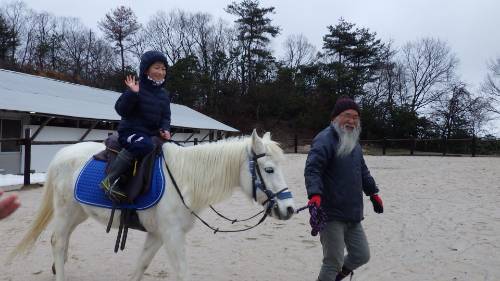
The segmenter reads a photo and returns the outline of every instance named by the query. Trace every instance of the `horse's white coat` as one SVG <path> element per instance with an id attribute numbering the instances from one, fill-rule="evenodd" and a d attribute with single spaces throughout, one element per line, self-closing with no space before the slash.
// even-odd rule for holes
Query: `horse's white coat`
<path id="1" fill-rule="evenodd" d="M 240 187 L 248 197 L 252 198 L 252 186 L 248 162 L 252 149 L 257 155 L 265 152 L 266 156 L 258 159 L 264 182 L 271 191 L 277 192 L 286 186 L 279 164 L 284 155 L 278 145 L 270 139 L 270 135 L 266 133 L 262 139 L 254 132 L 251 137 L 228 140 L 186 148 L 182 148 L 171 144 L 164 144 L 163 152 L 188 206 L 196 212 L 229 197 L 236 187 Z M 74 184 L 83 166 L 92 155 L 104 149 L 103 144 L 87 142 L 66 147 L 57 153 L 49 166 L 42 204 L 35 220 L 22 240 L 11 254 L 11 258 L 30 249 L 52 218 L 54 219 L 54 228 L 51 241 L 57 281 L 64 281 L 64 264 L 68 256 L 68 244 L 71 233 L 77 226 L 90 216 L 105 225 L 109 219 L 109 210 L 81 204 L 74 199 Z M 140 280 L 155 254 L 164 243 L 166 250 L 175 272 L 175 280 L 186 281 L 187 271 L 185 252 L 185 234 L 193 227 L 194 217 L 183 205 L 169 177 L 167 175 L 167 188 L 163 197 L 156 206 L 138 213 L 140 220 L 148 232 L 144 246 L 131 280 Z M 277 200 L 277 208 L 273 209 L 271 216 L 281 219 L 289 219 L 294 206 L 293 199 Z M 267 198 L 263 192 L 257 191 L 257 201 L 262 204 Z M 116 211 L 113 226 L 118 227 L 120 212 Z M 274 167 L 274 173 L 266 173 L 263 168 Z M 164 173 L 168 175 L 163 164 Z"/>

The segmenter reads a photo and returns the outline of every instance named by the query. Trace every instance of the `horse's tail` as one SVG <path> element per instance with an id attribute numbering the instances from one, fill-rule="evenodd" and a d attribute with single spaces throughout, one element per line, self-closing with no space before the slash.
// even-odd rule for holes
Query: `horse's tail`
<path id="1" fill-rule="evenodd" d="M 36 241 L 42 232 L 50 222 L 53 216 L 53 206 L 54 184 L 53 180 L 55 171 L 49 167 L 44 185 L 44 192 L 42 200 L 42 204 L 39 208 L 35 220 L 31 224 L 29 230 L 25 234 L 21 241 L 17 245 L 7 258 L 7 263 L 11 262 L 14 258 L 20 254 L 27 254 L 33 247 Z"/>

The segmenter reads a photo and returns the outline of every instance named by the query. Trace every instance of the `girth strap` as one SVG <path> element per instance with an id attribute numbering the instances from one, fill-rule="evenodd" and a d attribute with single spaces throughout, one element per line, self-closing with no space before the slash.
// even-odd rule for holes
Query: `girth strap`
<path id="1" fill-rule="evenodd" d="M 114 252 L 117 253 L 119 248 L 122 252 L 123 251 L 125 247 L 128 233 L 129 225 L 128 221 L 129 222 L 131 210 L 127 209 L 121 209 L 120 222 L 120 223 L 116 240 L 115 245 Z"/>

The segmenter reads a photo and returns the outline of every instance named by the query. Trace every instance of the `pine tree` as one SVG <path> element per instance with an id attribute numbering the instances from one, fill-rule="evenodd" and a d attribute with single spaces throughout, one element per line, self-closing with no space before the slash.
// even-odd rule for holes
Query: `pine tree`
<path id="1" fill-rule="evenodd" d="M 240 44 L 240 62 L 242 93 L 244 95 L 248 93 L 258 81 L 262 79 L 268 67 L 274 59 L 268 47 L 270 41 L 270 37 L 275 37 L 279 34 L 280 28 L 276 26 L 271 25 L 271 19 L 266 15 L 274 13 L 274 7 L 264 8 L 259 7 L 259 0 L 245 0 L 239 4 L 234 2 L 226 7 L 226 12 L 238 17 L 236 21 L 238 32 L 238 40 Z"/>
<path id="2" fill-rule="evenodd" d="M 0 13 L 0 64 L 7 62 L 8 57 L 8 53 L 14 49 L 19 45 L 19 41 L 16 35 L 13 31 L 12 29 L 7 23 L 3 16 Z"/>
<path id="3" fill-rule="evenodd" d="M 325 70 L 334 80 L 332 84 L 334 93 L 338 95 L 347 95 L 353 97 L 364 94 L 363 86 L 367 83 L 373 80 L 375 75 L 375 70 L 381 66 L 382 56 L 385 46 L 380 39 L 376 39 L 376 33 L 371 33 L 367 28 L 355 28 L 355 24 L 340 19 L 340 22 L 335 26 L 328 26 L 329 32 L 323 38 L 324 43 L 323 45 L 324 55 L 327 60 L 325 66 Z"/>

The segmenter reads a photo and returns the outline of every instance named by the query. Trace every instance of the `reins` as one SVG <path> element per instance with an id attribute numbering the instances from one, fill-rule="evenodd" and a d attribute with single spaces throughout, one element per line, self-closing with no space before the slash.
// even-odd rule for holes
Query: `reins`
<path id="1" fill-rule="evenodd" d="M 223 218 L 234 223 L 238 222 L 245 221 L 252 219 L 264 212 L 264 214 L 261 218 L 255 225 L 248 227 L 240 229 L 234 230 L 222 230 L 218 228 L 212 226 L 202 218 L 187 205 L 175 179 L 166 161 L 164 153 L 162 148 L 162 156 L 165 166 L 175 188 L 183 204 L 190 213 L 203 223 L 205 226 L 214 231 L 214 235 L 218 232 L 229 233 L 240 232 L 249 230 L 254 228 L 262 223 L 267 217 L 268 213 L 271 209 L 273 205 L 269 204 L 265 211 L 263 210 L 249 218 L 244 220 L 230 219 L 224 216 L 218 212 L 211 206 L 210 206 L 213 211 L 217 214 Z M 269 200 L 265 200 L 267 201 L 263 203 L 265 203 Z"/>

